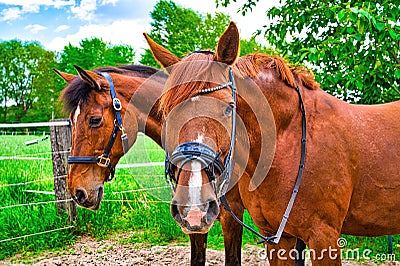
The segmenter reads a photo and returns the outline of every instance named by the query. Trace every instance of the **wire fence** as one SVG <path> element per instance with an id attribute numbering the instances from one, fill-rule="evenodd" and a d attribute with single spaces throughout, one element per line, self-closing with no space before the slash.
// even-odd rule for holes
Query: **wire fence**
<path id="1" fill-rule="evenodd" d="M 41 235 L 58 231 L 63 230 L 70 229 L 74 227 L 73 225 L 65 227 L 49 230 L 41 232 L 34 233 L 26 235 L 16 237 L 0 240 L 0 243 L 5 242 L 21 239 L 33 236 L 40 235 Z"/>
<path id="2" fill-rule="evenodd" d="M 19 187 L 26 186 L 28 187 L 23 192 L 28 193 L 50 195 L 50 196 L 54 195 L 54 191 L 45 191 L 34 189 L 30 189 L 28 186 L 34 184 L 48 182 L 54 182 L 54 180 L 59 179 L 66 178 L 66 175 L 54 176 L 50 173 L 32 180 L 14 183 L 8 183 L 8 176 L 0 177 L 5 179 L 0 180 L 0 195 L 3 189 L 13 187 Z M 0 156 L 0 161 L 50 161 L 53 154 L 66 154 L 70 152 L 67 150 L 64 151 L 54 152 L 41 152 L 26 154 L 21 153 L 12 155 Z M 71 202 L 73 199 L 68 199 L 64 200 L 50 200 L 34 202 L 18 203 L 0 206 L 0 211 L 13 209 L 34 206 L 54 205 L 61 203 Z M 0 240 L 1 243 L 22 239 L 34 236 L 48 234 L 65 230 L 74 229 L 74 224 L 58 228 L 31 233 L 19 236 L 12 237 Z M 168 204 L 171 202 L 166 200 L 140 199 L 142 200 L 122 198 L 118 199 L 108 198 L 102 200 L 102 202 L 113 204 L 136 203 L 163 203 Z M 169 186 L 164 186 L 147 187 L 118 191 L 112 191 L 104 193 L 105 194 L 118 195 L 149 192 L 158 190 L 169 189 Z M 146 167 L 163 166 L 165 162 L 153 162 L 151 163 L 144 163 L 120 164 L 116 167 L 119 169 L 134 168 Z M 136 149 L 135 152 L 156 152 L 161 151 L 158 149 Z M 141 174 L 140 177 L 151 177 L 158 176 L 162 178 L 163 174 Z M 128 177 L 128 174 L 120 174 L 121 177 Z M 22 135 L 20 134 L 9 134 L 12 136 Z M 4 131 L 0 134 L 4 135 Z"/>
<path id="3" fill-rule="evenodd" d="M 0 206 L 0 210 L 32 206 L 53 204 L 71 202 L 73 199 L 68 199 L 64 200 L 52 200 L 37 202 L 33 202 Z M 102 202 L 115 203 L 123 204 L 124 203 L 165 203 L 169 205 L 170 201 L 160 200 L 141 200 L 119 199 L 103 199 Z M 74 228 L 74 224 L 66 227 L 44 231 L 5 239 L 0 240 L 0 243 L 4 242 L 11 241 L 33 236 L 56 232 L 56 231 L 69 229 Z M 62 178 L 66 176 L 59 176 L 52 178 L 46 178 L 40 179 L 24 182 L 17 183 L 5 184 L 0 185 L 0 194 L 2 188 L 7 187 L 24 186 L 36 183 L 53 181 L 56 178 Z M 159 190 L 169 188 L 169 186 L 156 186 L 158 187 L 142 188 L 129 190 L 119 191 L 113 191 L 109 194 L 115 195 L 120 194 L 145 192 Z M 54 191 L 42 191 L 25 189 L 24 192 L 29 193 L 45 194 L 54 195 Z M 145 165 L 143 164 L 138 165 L 133 167 L 148 167 L 153 165 L 151 164 Z M 155 175 L 144 175 L 142 176 L 153 176 Z M 127 175 L 119 175 L 122 176 L 129 176 Z"/>
<path id="4" fill-rule="evenodd" d="M 1 130 L 0 133 L 1 135 L 6 136 L 24 136 L 22 135 L 31 136 L 44 136 L 49 133 L 47 131 L 39 130 L 18 131 L 12 130 Z"/>
<path id="5" fill-rule="evenodd" d="M 67 175 L 54 176 L 50 173 L 42 173 L 33 180 L 26 179 L 27 177 L 16 178 L 18 180 L 25 180 L 20 182 L 9 182 L 9 175 L 14 174 L 10 172 L 4 172 L 0 177 L 0 193 L 6 193 L 4 189 L 21 187 L 20 190 L 27 194 L 40 194 L 54 196 L 54 190 L 48 190 L 50 184 L 59 179 L 65 179 Z M 56 152 L 52 151 L 23 153 L 19 149 L 15 149 L 6 155 L 0 155 L 0 161 L 6 162 L 27 161 L 51 161 L 53 156 L 59 154 L 68 154 L 70 150 L 65 150 Z M 0 128 L 6 127 L 8 129 L 0 131 L 1 136 L 22 136 L 20 135 L 31 136 L 34 138 L 38 135 L 43 135 L 42 139 L 30 140 L 25 143 L 26 146 L 30 145 L 37 144 L 42 140 L 47 140 L 48 131 L 34 131 L 25 130 L 13 131 L 9 129 L 15 127 L 20 129 L 27 125 L 12 125 L 0 124 Z M 56 204 L 63 203 L 72 202 L 72 199 L 58 200 L 51 199 L 34 202 L 20 202 L 10 203 L 0 207 L 0 214 L 6 210 L 11 210 L 19 208 L 25 208 L 33 206 L 43 206 L 54 205 L 54 209 Z M 74 223 L 70 225 L 58 228 L 36 232 L 18 236 L 14 236 L 0 240 L 1 243 L 22 239 L 34 236 L 41 235 L 74 228 Z M 150 200 L 146 198 L 137 200 L 122 197 L 121 199 L 106 198 L 101 201 L 113 204 L 120 204 L 136 202 L 137 203 L 169 203 L 169 201 L 157 200 Z M 129 193 L 143 193 L 167 188 L 169 186 L 156 186 L 154 187 L 133 189 L 122 191 L 111 191 L 103 194 L 117 195 L 121 195 Z M 145 163 L 119 164 L 117 168 L 124 169 L 128 168 L 149 167 L 163 165 L 163 162 L 157 162 L 155 163 Z M 154 152 L 159 151 L 159 149 L 137 149 L 136 152 Z M 46 184 L 47 190 L 36 189 L 42 183 Z M 32 126 L 47 126 L 51 123 L 36 123 Z M 119 176 L 130 176 L 127 174 L 123 174 Z M 155 176 L 143 174 L 144 177 L 151 176 Z M 29 215 L 29 209 L 26 209 L 27 215 Z M 65 123 L 57 123 L 61 125 L 65 125 Z"/>

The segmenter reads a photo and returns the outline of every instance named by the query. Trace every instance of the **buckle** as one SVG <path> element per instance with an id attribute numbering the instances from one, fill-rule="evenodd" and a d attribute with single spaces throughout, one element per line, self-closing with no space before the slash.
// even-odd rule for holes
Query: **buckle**
<path id="1" fill-rule="evenodd" d="M 102 155 L 101 154 L 98 158 L 98 160 L 97 165 L 101 167 L 108 167 L 108 166 L 110 163 L 110 159 L 109 157 L 105 157 Z"/>
<path id="2" fill-rule="evenodd" d="M 122 105 L 120 100 L 118 98 L 114 98 L 113 101 L 113 107 L 116 111 L 120 111 L 122 109 Z"/>

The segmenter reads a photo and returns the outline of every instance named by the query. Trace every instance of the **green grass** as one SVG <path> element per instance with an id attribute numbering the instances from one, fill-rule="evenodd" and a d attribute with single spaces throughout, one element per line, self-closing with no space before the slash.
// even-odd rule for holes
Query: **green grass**
<path id="1" fill-rule="evenodd" d="M 169 202 L 171 198 L 171 193 L 168 187 L 155 190 L 143 191 L 143 189 L 167 186 L 163 174 L 163 166 L 159 166 L 118 169 L 114 180 L 105 184 L 105 192 L 104 199 L 99 210 L 95 212 L 82 208 L 78 208 L 78 215 L 73 228 L 42 234 L 37 233 L 70 226 L 65 215 L 57 215 L 54 203 L 35 205 L 8 207 L 14 205 L 50 201 L 54 200 L 54 195 L 31 193 L 26 190 L 53 191 L 53 179 L 50 141 L 47 140 L 36 145 L 24 146 L 26 141 L 39 138 L 34 136 L 0 136 L 0 156 L 17 156 L 46 158 L 50 160 L 37 161 L 11 160 L 0 160 L 0 260 L 18 254 L 27 257 L 43 251 L 59 249 L 66 249 L 81 235 L 89 235 L 97 239 L 103 239 L 119 233 L 132 233 L 128 241 L 159 245 L 175 242 L 189 244 L 189 238 L 181 230 L 169 213 Z M 164 152 L 153 142 L 148 138 L 140 135 L 136 143 L 129 153 L 121 159 L 120 164 L 135 163 L 160 162 L 164 161 Z M 372 249 L 371 257 L 379 253 L 386 253 L 387 245 L 387 237 L 369 238 L 345 236 L 349 244 L 349 248 Z M 216 249 L 223 249 L 223 240 L 221 225 L 217 223 L 210 231 L 208 239 L 208 247 Z M 248 231 L 244 229 L 243 244 L 255 244 L 258 239 Z M 400 236 L 394 236 L 394 249 L 397 259 L 400 259 Z M 246 211 L 245 216 L 245 222 L 255 227 Z M 25 238 L 2 241 L 30 234 L 37 234 Z M 20 185 L 12 184 L 25 183 Z"/>

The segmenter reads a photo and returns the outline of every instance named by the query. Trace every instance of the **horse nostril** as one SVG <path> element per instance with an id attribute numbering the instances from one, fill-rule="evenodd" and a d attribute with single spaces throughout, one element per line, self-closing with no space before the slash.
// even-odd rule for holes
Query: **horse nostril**
<path id="1" fill-rule="evenodd" d="M 76 189 L 76 195 L 75 195 L 78 202 L 78 203 L 82 204 L 86 201 L 87 197 L 85 191 L 80 189 Z"/>
<path id="2" fill-rule="evenodd" d="M 104 193 L 103 187 L 99 187 L 98 192 L 98 200 L 101 200 L 103 196 L 103 191 Z"/>
<path id="3" fill-rule="evenodd" d="M 179 213 L 178 206 L 179 205 L 173 202 L 171 203 L 171 207 L 170 211 L 172 216 L 176 221 L 180 223 L 181 221 L 182 223 L 182 219 L 180 214 Z"/>
<path id="4" fill-rule="evenodd" d="M 209 222 L 214 221 L 217 217 L 219 214 L 220 209 L 219 206 L 218 202 L 215 200 L 211 200 L 210 202 L 209 200 L 208 207 L 206 216 L 206 220 Z"/>

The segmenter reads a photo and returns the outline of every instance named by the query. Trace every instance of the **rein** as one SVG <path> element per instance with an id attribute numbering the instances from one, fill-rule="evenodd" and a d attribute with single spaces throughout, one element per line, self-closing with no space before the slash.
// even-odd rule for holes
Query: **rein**
<path id="1" fill-rule="evenodd" d="M 122 117 L 120 112 L 122 108 L 121 101 L 117 97 L 115 89 L 114 84 L 111 77 L 108 73 L 104 72 L 100 72 L 99 74 L 106 78 L 109 84 L 110 90 L 110 94 L 112 101 L 114 112 L 114 116 L 115 118 L 114 123 L 114 127 L 106 147 L 102 155 L 97 157 L 93 156 L 68 156 L 68 164 L 96 164 L 101 167 L 108 168 L 110 172 L 110 176 L 108 177 L 106 181 L 110 181 L 114 178 L 115 174 L 115 167 L 113 167 L 110 161 L 109 155 L 112 148 L 115 142 L 118 132 L 121 131 L 122 133 L 121 137 L 124 151 L 125 154 L 129 148 L 128 142 L 128 138 L 124 130 L 122 122 Z"/>
<path id="2" fill-rule="evenodd" d="M 236 216 L 232 210 L 227 199 L 225 195 L 222 195 L 221 199 L 221 203 L 224 207 L 238 223 L 262 239 L 257 244 L 265 243 L 274 244 L 278 244 L 279 242 L 292 209 L 299 190 L 304 171 L 306 154 L 306 113 L 302 96 L 298 82 L 296 80 L 296 92 L 298 93 L 300 104 L 300 109 L 302 116 L 302 127 L 301 150 L 301 155 L 298 172 L 294 189 L 293 188 L 292 194 L 282 219 L 278 229 L 275 235 L 271 236 L 265 236 L 254 230 L 254 229 L 247 225 Z"/>

